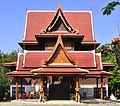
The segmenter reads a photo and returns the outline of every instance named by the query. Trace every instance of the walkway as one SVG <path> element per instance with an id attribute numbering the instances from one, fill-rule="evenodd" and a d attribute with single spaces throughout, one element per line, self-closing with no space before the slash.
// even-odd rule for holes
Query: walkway
<path id="1" fill-rule="evenodd" d="M 85 100 L 81 102 L 83 103 L 76 103 L 75 101 L 67 100 L 55 100 L 47 101 L 44 103 L 39 103 L 39 102 L 35 100 L 31 101 L 27 100 L 26 101 L 18 100 L 19 101 L 12 100 L 14 101 L 0 102 L 0 106 L 9 106 L 7 105 L 12 106 L 41 106 L 39 105 L 43 106 L 47 106 L 49 103 L 49 106 L 69 106 L 67 105 L 72 106 L 120 106 L 120 102 L 113 102 L 105 100 L 101 101 L 102 100 Z"/>

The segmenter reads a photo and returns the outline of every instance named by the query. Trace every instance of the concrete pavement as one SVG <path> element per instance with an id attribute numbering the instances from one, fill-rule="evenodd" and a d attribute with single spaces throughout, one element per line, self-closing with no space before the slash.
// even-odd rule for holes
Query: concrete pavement
<path id="1" fill-rule="evenodd" d="M 0 106 L 49 106 L 47 105 L 52 106 L 120 106 L 120 103 L 107 101 L 92 100 L 81 101 L 83 102 L 81 103 L 76 103 L 73 101 L 68 100 L 70 101 L 68 101 L 64 100 L 66 101 L 62 100 L 55 100 L 51 101 L 48 101 L 44 103 L 35 104 L 39 102 L 32 103 L 34 102 L 25 102 L 21 103 L 13 102 L 14 101 L 10 102 L 12 101 L 0 102 Z"/>

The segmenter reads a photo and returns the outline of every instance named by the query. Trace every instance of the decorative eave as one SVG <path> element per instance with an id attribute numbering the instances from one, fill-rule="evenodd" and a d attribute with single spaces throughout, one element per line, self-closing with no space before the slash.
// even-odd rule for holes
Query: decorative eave
<path id="1" fill-rule="evenodd" d="M 34 77 L 34 74 L 32 72 L 28 71 L 14 71 L 7 73 L 8 76 L 13 77 Z"/>
<path id="2" fill-rule="evenodd" d="M 41 33 L 44 33 L 51 32 L 52 29 L 58 20 L 60 16 L 60 18 L 61 18 L 68 32 L 73 33 L 79 33 L 76 28 L 76 31 L 69 23 L 67 19 L 68 18 L 66 18 L 61 6 L 60 1 L 56 12 L 52 20 L 48 26 L 43 30 L 41 30 Z"/>
<path id="3" fill-rule="evenodd" d="M 75 74 L 83 75 L 89 72 L 89 71 L 84 69 L 78 68 L 73 67 L 75 68 L 67 68 L 69 67 L 65 68 L 66 67 L 57 68 L 53 67 L 55 68 L 40 68 L 32 70 L 30 71 L 35 75 L 43 74 L 48 75 L 46 74 L 51 75 L 77 75 Z"/>
<path id="4" fill-rule="evenodd" d="M 81 42 L 81 44 L 86 45 L 87 44 L 92 45 L 97 45 L 98 46 L 102 43 L 92 42 L 83 42 L 85 41 Z"/>
<path id="5" fill-rule="evenodd" d="M 4 63 L 3 66 L 6 67 L 16 67 L 17 62 L 12 62 L 8 63 Z"/>
<path id="6" fill-rule="evenodd" d="M 85 76 L 89 78 L 89 77 L 93 78 L 96 77 L 94 78 L 99 78 L 104 77 L 104 78 L 112 75 L 112 73 L 104 71 L 89 71 Z"/>
<path id="7" fill-rule="evenodd" d="M 105 67 L 115 67 L 115 64 L 111 63 L 108 63 L 102 62 L 102 66 Z"/>
<path id="8" fill-rule="evenodd" d="M 74 39 L 72 38 L 76 39 L 80 38 L 78 39 L 83 39 L 84 37 L 84 35 L 80 35 L 72 33 L 73 34 L 70 34 L 66 33 L 68 34 L 61 33 L 62 38 L 70 38 Z M 58 37 L 58 33 L 53 33 L 47 34 L 49 33 L 43 33 L 45 34 L 35 35 L 36 38 L 57 38 Z"/>
<path id="9" fill-rule="evenodd" d="M 58 33 L 43 33 L 45 34 L 35 35 L 35 36 L 39 43 L 46 40 L 47 39 L 57 39 L 58 37 Z M 80 43 L 81 43 L 82 39 L 83 41 L 84 35 L 81 35 L 74 33 L 69 34 L 71 33 L 68 34 L 67 32 L 67 34 L 63 33 L 61 33 L 61 36 L 63 39 L 67 39 L 65 38 L 70 39 L 71 39 Z"/>

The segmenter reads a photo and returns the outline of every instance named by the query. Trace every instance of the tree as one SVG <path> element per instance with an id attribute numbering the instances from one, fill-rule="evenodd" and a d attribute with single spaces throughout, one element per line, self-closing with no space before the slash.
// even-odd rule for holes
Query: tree
<path id="1" fill-rule="evenodd" d="M 10 93 L 9 87 L 10 83 L 10 79 L 7 75 L 6 73 L 8 72 L 8 69 L 4 67 L 3 66 L 4 63 L 16 61 L 17 59 L 17 52 L 15 50 L 13 51 L 9 54 L 8 53 L 4 54 L 3 51 L 2 53 L 0 49 L 0 100 L 3 100 L 7 95 L 8 97 L 9 91 Z"/>
<path id="2" fill-rule="evenodd" d="M 114 8 L 118 5 L 120 5 L 120 4 L 119 0 L 118 1 L 114 1 L 110 3 L 108 3 L 108 5 L 100 10 L 103 11 L 103 15 L 110 15 L 112 13 L 110 12 L 116 9 Z"/>
<path id="3" fill-rule="evenodd" d="M 116 96 L 116 93 L 117 91 L 120 87 L 120 72 L 118 70 L 118 65 L 113 69 L 115 70 L 111 71 L 112 74 L 109 78 L 109 86 L 112 93 Z"/>
<path id="4" fill-rule="evenodd" d="M 111 44 L 107 44 L 103 45 L 97 49 L 96 48 L 96 52 L 101 52 L 102 62 L 110 63 L 117 64 L 116 57 L 115 52 L 114 54 L 113 48 Z"/>
<path id="5" fill-rule="evenodd" d="M 118 67 L 116 59 L 116 56 L 114 52 L 113 47 L 111 44 L 105 44 L 106 45 L 102 45 L 100 48 L 96 49 L 96 52 L 101 52 L 102 60 L 102 62 L 111 63 L 115 64 L 116 65 L 112 71 L 109 71 L 113 74 L 109 77 L 109 86 L 111 93 L 115 94 L 116 97 L 117 88 L 118 90 L 120 86 L 119 87 L 120 83 L 120 72 L 118 71 Z"/>

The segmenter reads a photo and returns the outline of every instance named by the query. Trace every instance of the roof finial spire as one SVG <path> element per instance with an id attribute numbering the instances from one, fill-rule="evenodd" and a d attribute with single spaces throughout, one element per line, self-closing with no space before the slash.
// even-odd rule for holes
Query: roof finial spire
<path id="1" fill-rule="evenodd" d="M 61 9 L 63 12 L 62 7 L 60 3 L 60 0 L 58 6 L 57 10 L 60 9 Z"/>
<path id="2" fill-rule="evenodd" d="M 60 9 L 61 7 L 60 0 L 58 6 Z"/>
<path id="3" fill-rule="evenodd" d="M 26 14 L 27 12 L 27 6 L 25 10 L 26 10 Z"/>
<path id="4" fill-rule="evenodd" d="M 19 47 L 18 49 L 18 54 L 19 52 Z"/>

